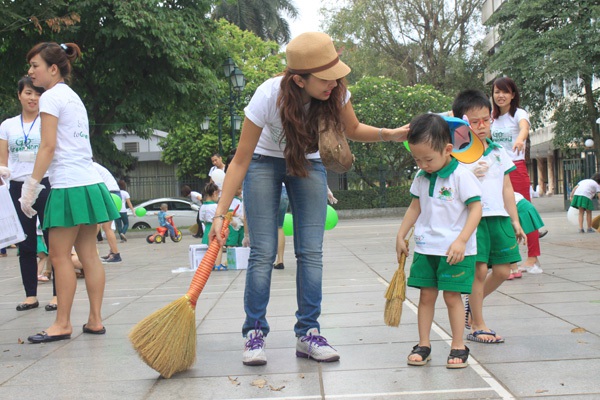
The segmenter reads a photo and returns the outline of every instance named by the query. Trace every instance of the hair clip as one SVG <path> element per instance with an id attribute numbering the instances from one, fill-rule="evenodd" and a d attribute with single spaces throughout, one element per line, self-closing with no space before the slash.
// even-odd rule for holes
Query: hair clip
<path id="1" fill-rule="evenodd" d="M 68 50 L 68 46 L 66 44 L 62 43 L 61 42 L 60 47 L 65 51 L 67 51 Z"/>

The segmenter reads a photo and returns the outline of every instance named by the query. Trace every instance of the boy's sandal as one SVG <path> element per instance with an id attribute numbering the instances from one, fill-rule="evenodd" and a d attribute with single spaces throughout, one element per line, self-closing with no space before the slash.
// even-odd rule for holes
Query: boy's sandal
<path id="1" fill-rule="evenodd" d="M 213 270 L 216 271 L 226 270 L 229 268 L 225 265 L 221 264 L 217 266 L 215 266 L 217 265 L 213 266 Z"/>
<path id="2" fill-rule="evenodd" d="M 419 346 L 417 343 L 413 348 L 411 352 L 408 357 L 415 354 L 421 356 L 421 361 L 411 360 L 409 357 L 407 360 L 407 364 L 413 366 L 422 366 L 426 365 L 431 358 L 430 353 L 431 355 L 431 347 L 423 346 Z"/>
<path id="3" fill-rule="evenodd" d="M 470 350 L 466 345 L 464 349 L 451 349 L 448 359 L 446 367 L 449 369 L 455 369 L 466 368 L 468 365 L 467 358 L 468 360 Z M 462 363 L 449 363 L 453 359 L 460 359 Z"/>

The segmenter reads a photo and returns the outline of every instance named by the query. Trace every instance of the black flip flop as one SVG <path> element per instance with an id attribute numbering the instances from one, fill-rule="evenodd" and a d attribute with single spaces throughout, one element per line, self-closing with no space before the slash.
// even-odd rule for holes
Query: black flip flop
<path id="1" fill-rule="evenodd" d="M 99 330 L 92 330 L 88 328 L 87 328 L 86 324 L 84 324 L 82 330 L 83 328 L 83 333 L 91 334 L 102 335 L 106 333 L 106 329 L 107 328 L 103 327 Z"/>

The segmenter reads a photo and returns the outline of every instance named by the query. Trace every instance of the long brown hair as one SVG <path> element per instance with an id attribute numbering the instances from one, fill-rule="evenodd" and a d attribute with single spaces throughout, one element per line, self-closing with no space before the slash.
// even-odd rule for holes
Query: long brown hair
<path id="1" fill-rule="evenodd" d="M 308 112 L 306 112 L 302 96 L 302 90 L 293 80 L 294 75 L 287 70 L 283 73 L 277 105 L 279 108 L 286 144 L 284 152 L 288 173 L 293 176 L 308 177 L 306 154 L 316 152 L 318 148 L 318 131 L 325 129 L 334 129 L 340 132 L 344 129 L 341 119 L 341 112 L 346 92 L 345 78 L 337 79 L 337 85 L 332 91 L 328 100 L 324 101 L 312 98 Z M 303 79 L 310 79 L 310 74 L 300 75 Z"/>

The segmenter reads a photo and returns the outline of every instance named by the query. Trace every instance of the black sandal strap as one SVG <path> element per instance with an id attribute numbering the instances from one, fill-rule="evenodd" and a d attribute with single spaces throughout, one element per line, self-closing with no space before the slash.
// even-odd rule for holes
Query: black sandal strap
<path id="1" fill-rule="evenodd" d="M 413 347 L 413 348 L 409 356 L 415 354 L 421 356 L 422 360 L 425 360 L 431 353 L 431 347 L 425 346 L 419 346 L 418 344 Z"/>
<path id="2" fill-rule="evenodd" d="M 462 363 L 466 362 L 469 356 L 470 351 L 468 347 L 466 346 L 465 345 L 465 349 L 451 349 L 450 353 L 448 357 L 448 361 L 449 361 L 456 358 L 460 359 Z"/>

